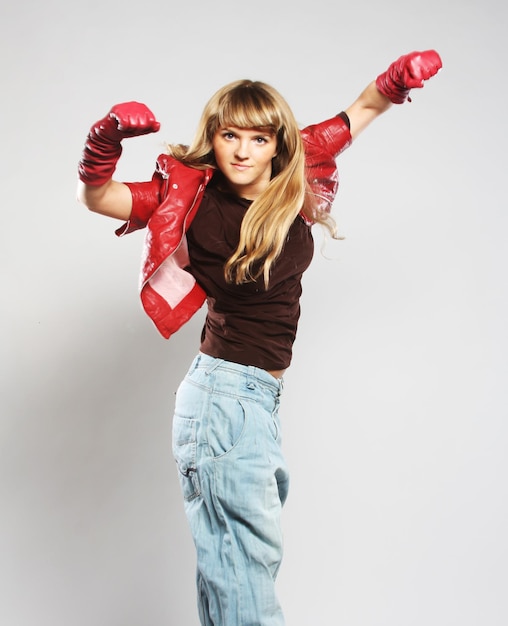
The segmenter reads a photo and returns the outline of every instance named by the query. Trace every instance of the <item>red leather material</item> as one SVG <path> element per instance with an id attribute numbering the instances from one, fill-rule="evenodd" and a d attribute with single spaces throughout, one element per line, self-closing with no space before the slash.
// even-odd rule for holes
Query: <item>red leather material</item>
<path id="1" fill-rule="evenodd" d="M 442 68 L 442 62 L 438 53 L 434 49 L 421 52 L 413 52 L 402 56 L 389 66 L 386 71 L 377 77 L 376 82 L 377 89 L 384 95 L 389 98 L 392 103 L 399 104 L 405 102 L 408 98 L 409 93 L 412 88 L 423 88 L 425 79 L 427 80 L 436 74 Z"/>
<path id="2" fill-rule="evenodd" d="M 161 295 L 157 292 L 147 283 L 141 291 L 141 301 L 144 309 L 147 314 L 153 321 L 161 335 L 166 339 L 179 330 L 202 306 L 206 299 L 206 294 L 199 285 L 195 283 L 184 299 L 174 308 L 170 307 Z"/>
<path id="3" fill-rule="evenodd" d="M 121 141 L 126 138 L 142 135 L 158 131 L 160 126 L 152 112 L 143 104 L 135 102 L 128 102 L 113 106 L 108 115 L 94 124 L 89 132 L 78 168 L 78 175 L 81 181 L 90 186 L 101 186 L 110 180 L 115 170 L 117 162 L 121 155 L 122 151 Z"/>
<path id="4" fill-rule="evenodd" d="M 315 196 L 314 211 L 319 212 L 325 212 L 329 213 L 338 189 L 339 180 L 336 159 L 342 152 L 351 145 L 352 139 L 348 126 L 341 117 L 337 116 L 318 124 L 309 126 L 302 130 L 302 138 L 304 142 L 306 158 L 306 175 L 312 191 Z"/>
<path id="5" fill-rule="evenodd" d="M 206 186 L 213 174 L 212 169 L 200 170 L 187 167 L 168 155 L 160 155 L 157 160 L 156 171 L 151 181 L 147 183 L 129 183 L 133 196 L 133 207 L 129 221 L 116 231 L 117 236 L 124 235 L 146 225 L 147 229 L 142 258 L 140 281 L 141 300 L 145 310 L 163 337 L 168 338 L 186 322 L 204 303 L 206 295 L 186 269 L 189 263 L 186 245 L 185 232 L 191 223 L 197 211 Z"/>
<path id="6" fill-rule="evenodd" d="M 118 236 L 125 235 L 145 227 L 153 213 L 161 203 L 164 196 L 164 188 L 167 183 L 156 171 L 151 181 L 145 182 L 124 183 L 129 187 L 132 197 L 132 206 L 130 218 L 126 223 L 115 231 Z"/>
<path id="7" fill-rule="evenodd" d="M 157 161 L 157 170 L 166 182 L 165 186 L 166 192 L 163 196 L 161 204 L 152 215 L 149 221 L 149 230 L 151 234 L 145 241 L 144 258 L 142 268 L 142 281 L 146 282 L 166 259 L 171 254 L 177 249 L 198 208 L 206 186 L 213 174 L 213 169 L 199 170 L 185 166 L 168 155 L 160 155 Z"/>

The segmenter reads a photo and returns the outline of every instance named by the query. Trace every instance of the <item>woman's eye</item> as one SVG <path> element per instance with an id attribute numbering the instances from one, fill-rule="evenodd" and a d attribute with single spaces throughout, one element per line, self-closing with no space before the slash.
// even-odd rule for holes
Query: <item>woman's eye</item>
<path id="1" fill-rule="evenodd" d="M 267 143 L 267 139 L 264 137 L 256 137 L 255 139 L 256 143 L 260 144 L 264 144 Z"/>
<path id="2" fill-rule="evenodd" d="M 223 134 L 223 137 L 228 140 L 234 139 L 234 134 L 230 132 L 227 132 Z"/>

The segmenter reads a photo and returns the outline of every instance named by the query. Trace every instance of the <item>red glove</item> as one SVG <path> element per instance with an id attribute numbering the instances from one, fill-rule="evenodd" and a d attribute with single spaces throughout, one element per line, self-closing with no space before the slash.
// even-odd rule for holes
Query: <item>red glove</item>
<path id="1" fill-rule="evenodd" d="M 114 105 L 108 115 L 94 124 L 90 130 L 78 168 L 78 174 L 81 181 L 88 185 L 99 186 L 111 179 L 122 151 L 121 140 L 127 138 L 159 131 L 160 125 L 153 113 L 143 104 L 135 102 Z"/>
<path id="2" fill-rule="evenodd" d="M 415 88 L 420 88 L 424 86 L 424 82 L 436 74 L 442 68 L 442 62 L 438 53 L 433 50 L 419 52 L 415 52 L 402 56 L 396 61 L 390 65 L 387 71 L 377 77 L 376 82 L 377 89 L 394 103 L 399 104 L 403 103 L 408 97 L 410 89 Z"/>

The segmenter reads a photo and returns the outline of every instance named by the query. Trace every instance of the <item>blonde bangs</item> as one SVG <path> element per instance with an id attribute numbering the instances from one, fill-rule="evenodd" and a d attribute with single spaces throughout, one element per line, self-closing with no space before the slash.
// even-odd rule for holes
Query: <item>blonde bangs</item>
<path id="1" fill-rule="evenodd" d="M 279 110 L 275 105 L 273 98 L 267 91 L 265 86 L 258 82 L 242 81 L 222 96 L 217 104 L 215 119 L 215 130 L 222 127 L 234 126 L 240 128 L 255 128 L 277 134 L 284 124 Z"/>

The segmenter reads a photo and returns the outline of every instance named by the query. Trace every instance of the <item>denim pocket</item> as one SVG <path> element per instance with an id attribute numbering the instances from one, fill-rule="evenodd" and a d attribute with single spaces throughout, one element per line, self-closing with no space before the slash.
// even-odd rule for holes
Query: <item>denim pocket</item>
<path id="1" fill-rule="evenodd" d="M 191 500 L 200 495 L 201 491 L 199 481 L 196 464 L 197 461 L 196 456 L 197 445 L 196 436 L 196 420 L 175 416 L 173 417 L 173 453 L 179 472 L 179 478 L 183 494 L 185 500 Z"/>
<path id="2" fill-rule="evenodd" d="M 211 402 L 207 431 L 207 441 L 211 456 L 216 459 L 224 456 L 233 450 L 241 440 L 245 430 L 246 422 L 246 413 L 241 401 L 234 397 L 223 395 L 216 395 Z"/>
<path id="3" fill-rule="evenodd" d="M 274 440 L 279 443 L 281 439 L 281 433 L 280 420 L 278 414 L 278 412 L 274 412 L 272 415 L 271 429 L 272 435 Z"/>

